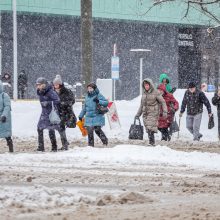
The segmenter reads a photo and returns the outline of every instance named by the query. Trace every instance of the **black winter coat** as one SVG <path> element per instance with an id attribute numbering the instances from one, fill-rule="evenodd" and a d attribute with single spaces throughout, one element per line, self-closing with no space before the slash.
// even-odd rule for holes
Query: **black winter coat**
<path id="1" fill-rule="evenodd" d="M 217 107 L 218 115 L 220 115 L 220 98 L 217 93 L 215 93 L 213 98 L 212 99 L 212 104 L 216 106 Z"/>
<path id="2" fill-rule="evenodd" d="M 196 90 L 194 93 L 192 93 L 188 90 L 186 91 L 182 102 L 181 109 L 181 113 L 185 112 L 185 108 L 187 107 L 187 114 L 190 115 L 195 115 L 203 112 L 203 104 L 205 105 L 209 114 L 211 114 L 211 106 L 208 99 L 207 98 L 203 92 L 197 89 Z"/>
<path id="3" fill-rule="evenodd" d="M 26 73 L 23 73 L 23 72 L 19 74 L 18 79 L 18 89 L 25 89 L 27 87 L 27 83 L 28 81 Z"/>
<path id="4" fill-rule="evenodd" d="M 61 88 L 59 93 L 57 93 L 60 99 L 59 114 L 60 114 L 61 122 L 61 126 L 65 126 L 68 121 L 69 121 L 73 116 L 75 121 L 76 119 L 75 115 L 72 108 L 72 107 L 75 102 L 75 97 L 73 93 L 70 89 L 65 88 L 65 86 L 63 85 L 61 85 Z"/>

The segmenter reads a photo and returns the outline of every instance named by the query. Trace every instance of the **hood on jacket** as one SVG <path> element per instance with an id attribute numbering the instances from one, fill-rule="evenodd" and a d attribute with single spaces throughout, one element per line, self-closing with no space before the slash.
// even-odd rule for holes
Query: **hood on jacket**
<path id="1" fill-rule="evenodd" d="M 0 94 L 3 92 L 4 88 L 2 81 L 0 81 Z"/>
<path id="2" fill-rule="evenodd" d="M 150 88 L 148 92 L 149 92 L 153 92 L 151 91 L 155 90 L 155 86 L 153 82 L 150 78 L 146 78 L 145 80 L 144 78 L 142 85 L 144 93 L 145 92 L 147 92 L 145 89 L 144 84 L 144 83 L 148 83 L 150 86 Z"/>
<path id="3" fill-rule="evenodd" d="M 170 79 L 166 73 L 161 73 L 163 74 L 160 74 L 159 82 L 162 83 L 164 79 L 166 79 L 168 84 L 169 82 L 170 84 Z"/>

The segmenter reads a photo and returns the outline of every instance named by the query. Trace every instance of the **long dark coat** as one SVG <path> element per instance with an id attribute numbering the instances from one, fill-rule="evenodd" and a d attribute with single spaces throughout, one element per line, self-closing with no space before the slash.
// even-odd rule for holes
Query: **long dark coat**
<path id="1" fill-rule="evenodd" d="M 37 94 L 38 94 L 42 109 L 41 115 L 38 124 L 38 129 L 60 129 L 60 125 L 52 125 L 50 122 L 49 117 L 50 112 L 51 114 L 52 106 L 52 102 L 56 110 L 59 110 L 60 100 L 57 94 L 53 89 L 51 85 L 47 84 L 45 89 L 42 91 L 37 90 Z"/>
<path id="2" fill-rule="evenodd" d="M 71 119 L 69 118 L 74 117 L 76 121 L 76 119 L 75 115 L 72 108 L 72 107 L 75 102 L 75 98 L 73 92 L 69 89 L 64 87 L 66 86 L 62 85 L 61 84 L 61 88 L 59 93 L 57 93 L 60 99 L 60 103 L 59 112 L 61 120 L 61 126 L 64 126 L 65 128 L 66 123 Z"/>

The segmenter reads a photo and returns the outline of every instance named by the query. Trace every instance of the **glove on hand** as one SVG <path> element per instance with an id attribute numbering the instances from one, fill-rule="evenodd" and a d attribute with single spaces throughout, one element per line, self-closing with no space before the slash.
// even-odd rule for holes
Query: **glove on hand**
<path id="1" fill-rule="evenodd" d="M 6 122 L 6 116 L 1 116 L 1 122 L 4 123 Z"/>
<path id="2" fill-rule="evenodd" d="M 94 102 L 99 103 L 99 101 L 97 97 L 93 99 Z"/>

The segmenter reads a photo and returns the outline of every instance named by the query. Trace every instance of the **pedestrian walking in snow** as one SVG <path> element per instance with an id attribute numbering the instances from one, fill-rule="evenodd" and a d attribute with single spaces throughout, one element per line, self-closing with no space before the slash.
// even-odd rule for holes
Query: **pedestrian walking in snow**
<path id="1" fill-rule="evenodd" d="M 170 84 L 170 79 L 166 73 L 161 73 L 160 76 L 159 80 L 160 84 L 164 84 L 166 88 L 166 91 L 173 94 L 176 90 L 176 87 L 174 87 L 172 88 Z"/>
<path id="2" fill-rule="evenodd" d="M 11 104 L 9 95 L 3 91 L 3 84 L 1 80 L 0 83 L 0 138 L 5 138 L 7 142 L 7 144 L 9 148 L 9 152 L 13 152 L 13 142 L 11 138 L 12 134 L 11 116 Z"/>
<path id="3" fill-rule="evenodd" d="M 79 116 L 79 120 L 82 120 L 85 115 L 85 126 L 88 132 L 88 145 L 94 147 L 94 131 L 98 136 L 101 140 L 104 145 L 108 145 L 108 140 L 106 136 L 102 130 L 101 127 L 105 125 L 105 118 L 103 114 L 99 111 L 98 107 L 99 105 L 104 107 L 108 107 L 108 102 L 105 98 L 99 91 L 98 87 L 93 83 L 91 83 L 87 85 L 87 94 L 85 98 L 85 103 L 81 112 Z"/>
<path id="4" fill-rule="evenodd" d="M 190 82 L 188 86 L 188 88 L 184 95 L 179 116 L 182 117 L 183 113 L 185 112 L 185 108 L 187 107 L 186 126 L 190 133 L 193 134 L 193 140 L 198 141 L 204 136 L 200 133 L 200 126 L 202 117 L 203 109 L 203 103 L 206 107 L 210 118 L 212 114 L 211 111 L 211 106 L 208 99 L 207 98 L 203 92 L 196 88 L 196 84 L 194 82 Z"/>
<path id="5" fill-rule="evenodd" d="M 216 106 L 217 108 L 218 125 L 218 137 L 220 141 L 220 83 L 218 86 L 218 89 L 215 93 L 213 98 L 212 99 L 212 104 Z"/>
<path id="6" fill-rule="evenodd" d="M 37 151 L 41 151 L 43 152 L 45 150 L 44 145 L 44 135 L 43 133 L 45 129 L 49 129 L 49 136 L 52 146 L 52 151 L 56 152 L 57 150 L 57 145 L 55 133 L 55 129 L 57 130 L 61 129 L 59 124 L 52 124 L 50 120 L 50 113 L 51 113 L 54 106 L 55 111 L 59 109 L 60 100 L 57 94 L 53 89 L 52 85 L 49 84 L 45 78 L 41 77 L 39 78 L 38 78 L 36 82 L 37 92 L 42 109 L 41 115 L 37 126 L 38 136 L 38 146 Z"/>
<path id="7" fill-rule="evenodd" d="M 27 90 L 27 86 L 28 80 L 27 75 L 23 69 L 19 74 L 18 77 L 18 98 L 20 99 L 24 99 L 24 95 Z"/>
<path id="8" fill-rule="evenodd" d="M 59 115 L 61 120 L 59 133 L 61 138 L 62 148 L 58 150 L 68 150 L 68 143 L 66 135 L 66 127 L 70 127 L 69 125 L 71 124 L 71 128 L 76 126 L 76 118 L 74 113 L 72 107 L 75 102 L 75 98 L 73 93 L 70 89 L 66 88 L 65 87 L 63 83 L 60 75 L 57 75 L 55 79 L 53 80 L 53 84 L 54 88 L 60 99 Z"/>
<path id="9" fill-rule="evenodd" d="M 161 106 L 161 108 L 158 123 L 158 128 L 162 135 L 162 136 L 161 140 L 168 141 L 170 141 L 171 137 L 169 134 L 168 128 L 169 128 L 174 119 L 175 112 L 177 111 L 179 107 L 179 103 L 178 102 L 171 93 L 168 93 L 164 84 L 160 84 L 158 87 L 158 89 L 164 99 L 166 103 L 167 109 L 167 114 L 168 112 L 167 118 L 163 117 L 163 110 Z"/>
<path id="10" fill-rule="evenodd" d="M 12 97 L 12 91 L 13 93 L 12 86 L 11 75 L 8 73 L 4 73 L 4 74 L 1 79 L 4 87 L 4 91 L 8 94 L 11 99 Z"/>
<path id="11" fill-rule="evenodd" d="M 157 89 L 155 87 L 152 81 L 153 80 L 146 78 L 148 79 L 143 80 L 143 93 L 141 99 L 141 103 L 138 111 L 135 117 L 138 119 L 143 113 L 143 119 L 144 125 L 148 134 L 149 140 L 149 144 L 154 146 L 155 144 L 155 140 L 154 133 L 157 133 L 158 129 L 158 123 L 160 108 L 160 104 L 162 107 L 162 114 L 164 118 L 167 118 L 167 108 L 166 103 L 164 99 Z"/>

